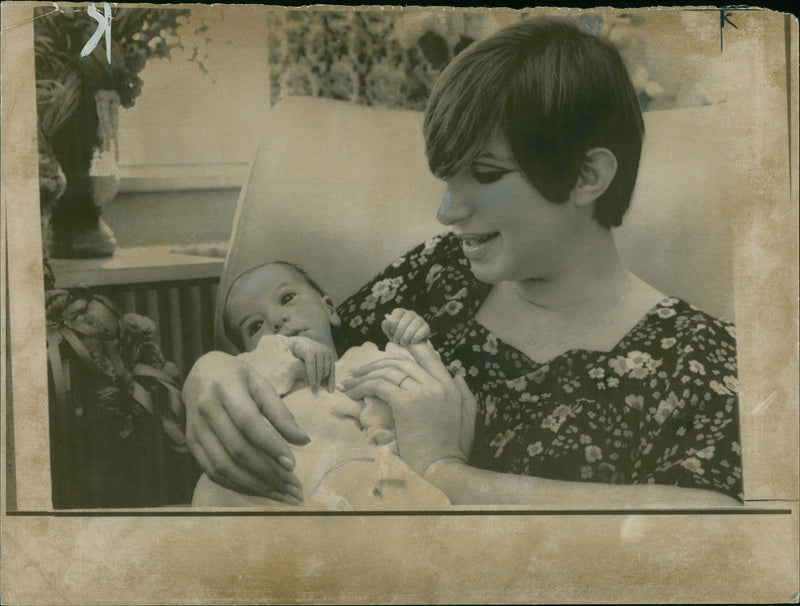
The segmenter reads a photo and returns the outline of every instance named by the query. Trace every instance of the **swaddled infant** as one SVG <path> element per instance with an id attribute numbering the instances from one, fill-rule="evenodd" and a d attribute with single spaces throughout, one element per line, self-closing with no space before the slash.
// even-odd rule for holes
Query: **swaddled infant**
<path id="1" fill-rule="evenodd" d="M 383 320 L 382 327 L 390 341 L 384 354 L 372 343 L 348 349 L 338 361 L 332 330 L 340 321 L 330 297 L 303 271 L 291 263 L 275 262 L 250 269 L 232 283 L 222 312 L 226 335 L 242 353 L 241 358 L 268 378 L 311 441 L 303 447 L 292 447 L 296 458 L 295 474 L 302 482 L 306 507 L 337 509 L 402 508 L 427 509 L 449 506 L 446 495 L 414 473 L 397 455 L 392 414 L 388 405 L 377 398 L 354 401 L 336 388 L 336 377 L 347 376 L 350 371 L 382 357 L 410 356 L 404 346 L 425 341 L 431 335 L 427 323 L 413 311 L 397 309 Z M 199 506 L 272 506 L 274 502 L 265 498 L 237 493 L 214 483 L 205 474 L 196 485 L 193 504 Z"/>

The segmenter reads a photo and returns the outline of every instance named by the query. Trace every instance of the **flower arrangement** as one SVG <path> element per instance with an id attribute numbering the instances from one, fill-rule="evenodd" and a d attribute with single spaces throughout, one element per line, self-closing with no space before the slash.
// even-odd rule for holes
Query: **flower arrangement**
<path id="1" fill-rule="evenodd" d="M 149 318 L 135 314 L 123 314 L 109 299 L 83 291 L 69 291 L 53 289 L 46 292 L 48 358 L 53 376 L 55 396 L 59 406 L 71 406 L 78 417 L 85 413 L 82 402 L 67 402 L 64 362 L 67 354 L 79 361 L 82 369 L 94 378 L 96 397 L 88 405 L 97 407 L 88 413 L 102 420 L 121 440 L 127 438 L 133 430 L 135 417 L 145 412 L 159 418 L 164 432 L 175 451 L 187 452 L 183 428 L 183 409 L 180 397 L 180 381 L 176 365 L 167 361 L 154 341 L 155 325 Z"/>
<path id="2" fill-rule="evenodd" d="M 65 290 L 46 290 L 47 344 L 51 422 L 51 442 L 54 506 L 60 507 L 154 506 L 189 501 L 193 484 L 198 475 L 186 445 L 184 410 L 180 395 L 181 381 L 174 363 L 166 361 L 154 339 L 155 325 L 149 318 L 135 314 L 124 314 L 107 298 L 81 289 Z"/>
<path id="3" fill-rule="evenodd" d="M 104 41 L 100 42 L 87 57 L 80 57 L 80 51 L 95 31 L 98 23 L 81 8 L 62 8 L 54 11 L 48 6 L 35 9 L 35 33 L 34 44 L 39 134 L 46 140 L 77 110 L 82 86 L 93 90 L 110 89 L 118 92 L 122 107 L 131 108 L 142 90 L 143 82 L 138 76 L 149 59 L 169 57 L 171 49 L 180 44 L 176 34 L 178 27 L 188 19 L 190 11 L 186 9 L 130 8 L 118 8 L 114 10 L 111 32 L 112 42 L 110 67 L 107 62 Z"/>

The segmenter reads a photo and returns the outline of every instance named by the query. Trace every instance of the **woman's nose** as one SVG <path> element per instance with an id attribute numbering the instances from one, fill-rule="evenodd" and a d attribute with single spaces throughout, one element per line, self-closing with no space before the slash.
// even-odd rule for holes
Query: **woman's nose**
<path id="1" fill-rule="evenodd" d="M 437 214 L 437 218 L 439 222 L 445 225 L 451 225 L 456 222 L 464 219 L 469 216 L 470 211 L 468 206 L 464 204 L 458 192 L 454 192 L 450 186 L 445 194 Z"/>

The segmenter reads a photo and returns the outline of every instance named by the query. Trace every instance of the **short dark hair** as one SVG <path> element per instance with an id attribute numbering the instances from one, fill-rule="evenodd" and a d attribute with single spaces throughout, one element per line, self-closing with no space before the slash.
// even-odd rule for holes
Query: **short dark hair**
<path id="1" fill-rule="evenodd" d="M 222 313 L 223 330 L 226 337 L 236 348 L 240 352 L 244 352 L 244 346 L 237 331 L 229 323 L 227 315 L 228 305 L 228 299 L 236 283 L 245 276 L 259 269 L 274 265 L 282 265 L 288 267 L 293 271 L 323 297 L 328 297 L 327 293 L 320 287 L 316 281 L 312 279 L 306 271 L 294 263 L 282 260 L 276 260 L 252 267 L 239 274 L 231 283 L 225 296 Z"/>
<path id="2" fill-rule="evenodd" d="M 438 178 L 449 178 L 465 168 L 481 154 L 495 135 L 502 136 L 509 145 L 519 167 L 530 183 L 547 199 L 553 202 L 564 202 L 577 181 L 587 151 L 596 147 L 608 148 L 617 159 L 618 169 L 609 187 L 595 202 L 594 217 L 599 224 L 608 227 L 620 225 L 631 199 L 639 166 L 644 129 L 638 98 L 620 54 L 612 44 L 566 20 L 540 19 L 515 24 L 469 46 L 447 66 L 437 81 L 429 99 L 424 122 L 427 158 L 431 170 Z"/>

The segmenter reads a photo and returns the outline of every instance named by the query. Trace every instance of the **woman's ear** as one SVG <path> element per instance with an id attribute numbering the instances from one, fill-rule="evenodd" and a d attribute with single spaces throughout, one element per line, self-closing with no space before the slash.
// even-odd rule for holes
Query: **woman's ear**
<path id="1" fill-rule="evenodd" d="M 323 301 L 328 308 L 329 312 L 330 324 L 337 327 L 341 325 L 341 319 L 336 311 L 335 306 L 328 295 L 323 296 Z"/>
<path id="2" fill-rule="evenodd" d="M 587 151 L 580 170 L 577 182 L 570 194 L 569 198 L 576 206 L 583 207 L 593 204 L 606 190 L 614 179 L 617 169 L 617 160 L 613 153 L 605 148 L 594 148 Z"/>

